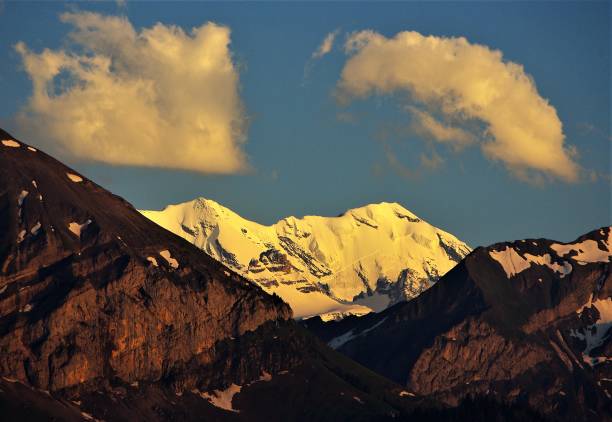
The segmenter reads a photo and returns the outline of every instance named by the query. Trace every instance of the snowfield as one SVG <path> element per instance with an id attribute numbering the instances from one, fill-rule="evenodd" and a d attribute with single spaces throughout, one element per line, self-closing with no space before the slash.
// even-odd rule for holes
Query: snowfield
<path id="1" fill-rule="evenodd" d="M 470 248 L 454 236 L 431 225 L 397 203 L 373 204 L 350 210 L 337 217 L 308 216 L 301 218 L 287 217 L 270 226 L 262 225 L 248 220 L 212 200 L 201 198 L 182 204 L 168 206 L 163 211 L 140 211 L 149 219 L 189 241 L 234 271 L 255 282 L 268 292 L 277 294 L 292 306 L 296 319 L 320 315 L 325 319 L 336 319 L 348 314 L 363 314 L 373 311 L 379 311 L 399 301 L 413 298 L 429 287 L 470 252 Z"/>

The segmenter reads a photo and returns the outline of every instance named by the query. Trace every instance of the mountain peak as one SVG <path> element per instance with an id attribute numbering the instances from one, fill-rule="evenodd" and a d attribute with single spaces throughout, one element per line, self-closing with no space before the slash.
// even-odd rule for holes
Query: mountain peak
<path id="1" fill-rule="evenodd" d="M 148 218 L 193 243 L 211 256 L 258 284 L 268 292 L 277 293 L 293 307 L 296 317 L 306 317 L 317 315 L 339 316 L 349 313 L 362 314 L 371 310 L 380 310 L 398 301 L 414 297 L 433 283 L 467 254 L 471 249 L 454 236 L 427 223 L 399 204 L 383 202 L 351 209 L 337 217 L 307 216 L 300 218 L 292 216 L 284 218 L 272 225 L 262 225 L 248 220 L 216 202 L 203 198 L 198 198 L 192 201 L 168 207 L 162 211 L 140 211 Z"/>
<path id="2" fill-rule="evenodd" d="M 0 350 L 0 373 L 46 390 L 65 389 L 87 381 L 92 383 L 110 373 L 127 383 L 143 380 L 156 380 L 179 367 L 192 357 L 202 353 L 214 353 L 214 343 L 253 330 L 267 322 L 291 318 L 291 309 L 278 298 L 264 293 L 261 288 L 235 274 L 184 240 L 162 229 L 141 215 L 129 204 L 43 152 L 15 139 L 6 132 L 1 132 L 0 147 Z M 190 333 L 187 340 L 182 333 Z"/>

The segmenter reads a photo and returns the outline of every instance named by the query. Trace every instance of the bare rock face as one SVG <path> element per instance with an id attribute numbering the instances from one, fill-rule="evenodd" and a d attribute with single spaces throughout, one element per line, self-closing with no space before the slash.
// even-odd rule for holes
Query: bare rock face
<path id="1" fill-rule="evenodd" d="M 490 397 L 506 403 L 520 403 L 547 417 L 569 420 L 612 420 L 612 300 L 612 228 L 605 227 L 589 233 L 568 244 L 542 239 L 534 239 L 498 244 L 475 250 L 435 285 L 415 299 L 395 306 L 377 314 L 326 324 L 316 320 L 306 321 L 305 325 L 333 347 L 368 367 L 406 386 L 409 391 L 434 398 L 455 406 L 467 397 Z"/>
<path id="2" fill-rule="evenodd" d="M 126 383 L 160 380 L 175 369 L 195 360 L 204 365 L 216 361 L 215 346 L 221 340 L 239 336 L 269 321 L 291 319 L 291 309 L 278 298 L 264 293 L 260 288 L 228 270 L 180 238 L 164 230 L 140 215 L 131 205 L 45 154 L 14 139 L 6 132 L 0 131 L 0 304 L 0 373 L 41 389 L 55 391 L 116 377 Z"/>

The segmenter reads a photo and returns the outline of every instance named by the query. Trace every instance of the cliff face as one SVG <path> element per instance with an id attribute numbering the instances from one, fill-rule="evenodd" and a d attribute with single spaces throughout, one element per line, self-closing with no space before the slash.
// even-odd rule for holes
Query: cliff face
<path id="1" fill-rule="evenodd" d="M 542 239 L 533 239 L 497 244 L 474 251 L 430 289 L 412 301 L 397 305 L 379 314 L 327 324 L 315 320 L 304 323 L 333 347 L 366 366 L 406 386 L 409 391 L 438 399 L 450 405 L 456 405 L 469 396 L 492 397 L 503 402 L 522 403 L 540 413 L 559 419 L 582 420 L 609 420 L 612 416 L 612 354 L 612 277 L 610 271 L 612 228 L 606 227 L 591 232 L 568 244 Z"/>
<path id="2" fill-rule="evenodd" d="M 103 379 L 117 378 L 126 383 L 160 380 L 192 360 L 207 365 L 215 360 L 215 344 L 221 340 L 239 336 L 269 321 L 291 319 L 291 309 L 277 297 L 267 295 L 257 286 L 233 273 L 180 238 L 162 229 L 142 216 L 130 205 L 42 152 L 13 139 L 8 133 L 0 131 L 0 343 L 0 373 L 42 389 L 54 391 L 85 384 L 94 384 Z"/>

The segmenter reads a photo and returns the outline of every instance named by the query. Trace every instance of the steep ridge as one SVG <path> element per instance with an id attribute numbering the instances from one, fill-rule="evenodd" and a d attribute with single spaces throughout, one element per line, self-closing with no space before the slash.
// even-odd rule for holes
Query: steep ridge
<path id="1" fill-rule="evenodd" d="M 16 141 L 7 132 L 0 132 L 0 242 L 0 373 L 47 390 L 63 389 L 113 374 L 128 383 L 145 379 L 155 379 L 195 355 L 210 353 L 217 341 L 251 331 L 267 321 L 285 320 L 291 317 L 291 309 L 277 297 L 267 295 L 258 287 L 234 274 L 187 243 L 146 220 L 130 205 L 42 152 Z"/>
<path id="2" fill-rule="evenodd" d="M 457 415 L 493 414 L 537 420 L 538 416 L 521 408 L 501 406 L 495 402 L 462 404 L 456 411 L 424 397 L 409 394 L 400 385 L 383 378 L 327 347 L 292 320 L 289 306 L 207 256 L 190 243 L 150 222 L 127 203 L 49 156 L 0 130 L 0 415 L 7 420 L 197 421 L 378 420 L 460 420 Z"/>
<path id="3" fill-rule="evenodd" d="M 307 327 L 334 348 L 377 372 L 406 386 L 409 391 L 434 397 L 452 405 L 471 395 L 492 397 L 505 402 L 520 403 L 556 419 L 577 420 L 610 420 L 612 413 L 612 280 L 610 272 L 612 228 L 605 227 L 587 234 L 568 244 L 542 239 L 531 239 L 477 248 L 433 287 L 412 301 L 398 304 L 380 313 L 328 323 L 313 319 L 303 322 Z"/>
<path id="4" fill-rule="evenodd" d="M 468 253 L 471 249 L 452 235 L 430 225 L 397 203 L 373 204 L 350 210 L 338 217 L 307 216 L 301 219 L 288 217 L 268 227 L 245 219 L 232 211 L 211 200 L 199 198 L 192 201 L 167 207 L 161 211 L 140 211 L 148 218 L 191 242 L 238 273 L 260 285 L 266 291 L 277 294 L 291 305 L 297 319 L 318 315 L 325 319 L 336 319 L 348 314 L 362 315 L 373 310 L 379 311 L 397 302 L 415 297 L 429 287 Z"/>

